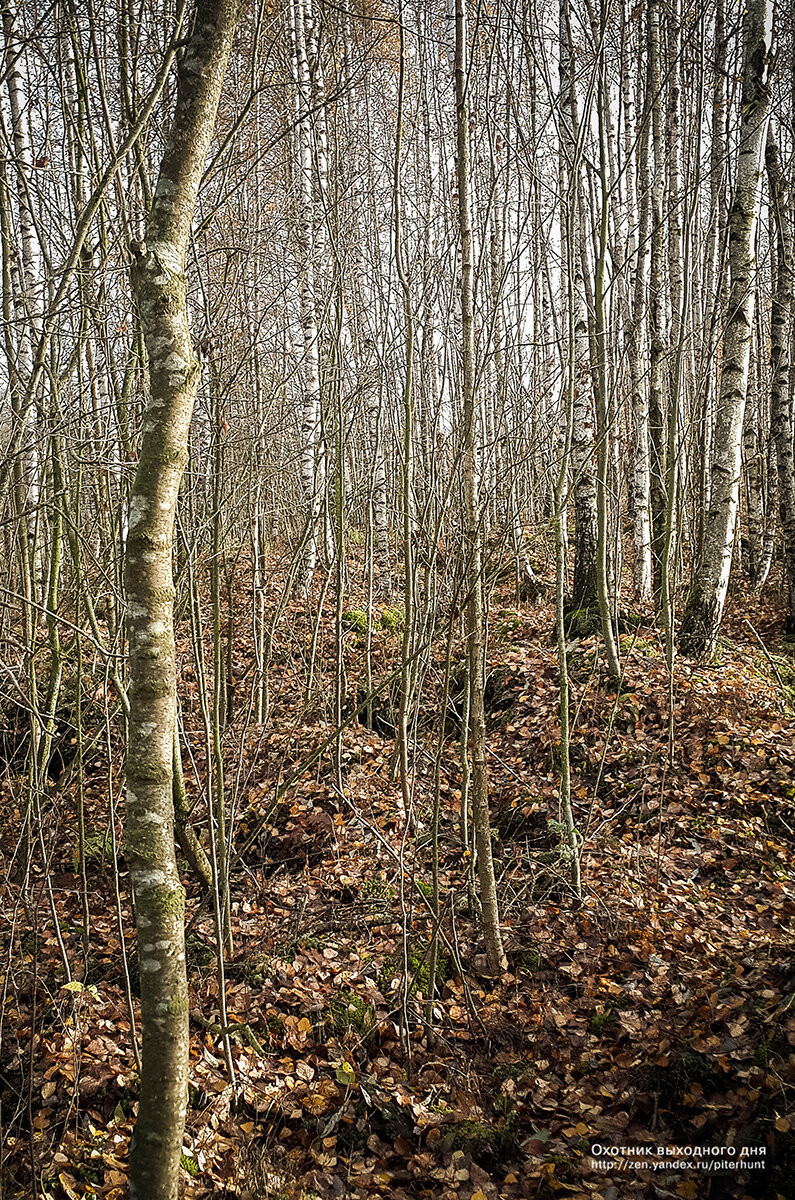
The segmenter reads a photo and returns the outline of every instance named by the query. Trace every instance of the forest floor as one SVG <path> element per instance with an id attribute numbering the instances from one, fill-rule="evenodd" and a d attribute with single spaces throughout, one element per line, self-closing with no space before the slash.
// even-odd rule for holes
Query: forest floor
<path id="1" fill-rule="evenodd" d="M 228 1038 L 225 1052 L 213 920 L 186 872 L 192 1073 L 183 1173 L 184 1197 L 494 1200 L 518 1197 L 795 1197 L 795 762 L 792 659 L 787 660 L 777 608 L 734 597 L 713 666 L 678 661 L 669 682 L 659 633 L 647 625 L 621 637 L 624 678 L 619 692 L 606 688 L 595 639 L 571 646 L 573 797 L 583 842 L 581 903 L 542 853 L 555 847 L 560 756 L 552 605 L 515 602 L 508 589 L 494 600 L 490 622 L 489 758 L 494 845 L 509 970 L 491 975 L 468 899 L 469 860 L 460 847 L 461 766 L 456 726 L 441 713 L 444 636 L 431 657 L 415 728 L 417 743 L 410 821 L 404 820 L 387 713 L 374 721 L 381 733 L 354 720 L 276 800 L 277 788 L 327 740 L 332 723 L 335 663 L 334 611 L 288 602 L 274 629 L 266 725 L 250 719 L 254 651 L 239 619 L 230 652 L 235 701 L 223 743 L 231 837 L 238 850 L 231 886 L 232 953 L 224 962 Z M 24 903 L 19 883 L 6 878 L 0 891 L 2 1197 L 123 1197 L 137 1080 L 123 960 L 128 964 L 136 1023 L 136 960 L 123 847 L 121 736 L 100 715 L 107 692 L 97 675 L 93 710 L 96 740 L 84 762 L 89 931 L 74 857 L 81 782 L 69 766 L 43 799 L 41 833 Z M 180 651 L 187 787 L 201 826 L 207 757 L 196 666 L 188 643 Z M 440 795 L 438 993 L 427 1009 L 434 782 Z M 347 696 L 363 681 L 366 621 L 353 597 L 346 600 L 344 661 Z M 399 658 L 399 618 L 390 609 L 371 629 L 373 679 L 384 680 Z M 20 781 L 9 771 L 2 783 L 0 849 L 9 863 L 20 831 Z M 47 879 L 60 922 L 57 934 L 50 916 Z M 305 703 L 308 670 L 313 670 L 312 702 Z M 769 659 L 744 621 L 750 617 Z"/>

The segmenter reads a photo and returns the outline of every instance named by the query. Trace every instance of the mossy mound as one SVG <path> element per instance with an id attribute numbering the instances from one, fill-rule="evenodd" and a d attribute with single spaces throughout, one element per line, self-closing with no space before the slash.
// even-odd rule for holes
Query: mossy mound
<path id="1" fill-rule="evenodd" d="M 451 1125 L 442 1127 L 441 1140 L 445 1148 L 450 1152 L 463 1151 L 467 1153 L 484 1168 L 501 1167 L 516 1160 L 520 1154 L 515 1114 L 511 1113 L 503 1120 L 492 1123 L 476 1120 L 463 1120 Z"/>
<path id="2" fill-rule="evenodd" d="M 383 607 L 380 618 L 380 625 L 383 630 L 395 634 L 399 634 L 405 626 L 405 611 L 402 606 L 397 605 Z"/>
<path id="3" fill-rule="evenodd" d="M 344 630 L 355 633 L 357 640 L 366 637 L 369 627 L 369 620 L 367 612 L 363 609 L 352 609 L 342 612 L 342 625 Z"/>
<path id="4" fill-rule="evenodd" d="M 654 1065 L 643 1068 L 640 1074 L 639 1083 L 642 1089 L 657 1094 L 661 1103 L 667 1106 L 677 1104 L 693 1083 L 699 1083 L 707 1093 L 715 1082 L 715 1067 L 709 1058 L 688 1046 L 684 1046 L 670 1056 L 669 1061 L 666 1066 Z"/>
<path id="5" fill-rule="evenodd" d="M 597 635 L 601 632 L 601 616 L 597 606 L 589 606 L 564 610 L 564 628 L 567 638 L 571 640 L 584 639 Z"/>
<path id="6" fill-rule="evenodd" d="M 371 1041 L 377 1031 L 377 1016 L 371 1004 L 366 1000 L 348 988 L 341 988 L 330 997 L 323 1023 L 323 1031 L 326 1037 L 334 1037 L 341 1041 L 350 1039 L 363 1043 Z"/>
<path id="7" fill-rule="evenodd" d="M 409 987 L 409 997 L 412 998 L 419 993 L 426 999 L 430 980 L 430 958 L 427 952 L 422 954 L 415 950 L 410 950 L 408 957 Z M 403 977 L 405 964 L 402 955 L 389 955 L 385 960 L 378 978 L 378 985 L 381 992 L 388 993 L 393 990 L 394 981 Z M 447 955 L 438 952 L 436 966 L 436 983 L 437 987 L 452 976 L 450 970 L 450 961 Z"/>

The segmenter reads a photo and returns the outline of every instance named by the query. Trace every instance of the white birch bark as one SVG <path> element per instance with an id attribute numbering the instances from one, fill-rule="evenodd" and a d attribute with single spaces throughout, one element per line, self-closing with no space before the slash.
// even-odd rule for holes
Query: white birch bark
<path id="1" fill-rule="evenodd" d="M 315 282 L 315 231 L 313 193 L 313 155 L 311 121 L 312 92 L 307 59 L 304 0 L 290 0 L 289 6 L 292 72 L 295 91 L 296 138 L 296 236 L 299 258 L 299 297 L 303 338 L 303 392 L 300 471 L 304 507 L 301 551 L 295 581 L 296 593 L 305 597 L 308 593 L 317 560 L 319 525 L 325 489 L 324 459 L 322 449 L 322 421 L 320 351 Z"/>
<path id="2" fill-rule="evenodd" d="M 344 63 L 346 137 L 344 160 L 338 168 L 343 172 L 349 200 L 348 223 L 350 234 L 348 249 L 348 286 L 352 296 L 352 314 L 348 322 L 352 352 L 357 366 L 359 385 L 363 391 L 370 479 L 369 494 L 377 574 L 377 591 L 380 599 L 391 600 L 394 593 L 390 559 L 387 475 L 385 449 L 385 416 L 383 387 L 378 375 L 375 347 L 376 330 L 372 310 L 374 301 L 365 261 L 362 211 L 364 198 L 363 165 L 360 153 L 360 106 L 357 102 L 357 85 L 351 62 L 352 35 L 349 11 L 341 14 Z"/>
<path id="3" fill-rule="evenodd" d="M 461 273 L 463 457 L 466 575 L 467 587 L 466 626 L 470 711 L 468 748 L 471 764 L 471 795 L 484 936 L 489 967 L 495 972 L 507 966 L 501 936 L 490 823 L 484 701 L 485 679 L 485 636 L 482 571 L 480 469 L 477 439 L 477 406 L 474 319 L 474 269 L 472 223 L 470 206 L 469 123 L 467 84 L 467 51 L 466 0 L 455 0 L 456 175 L 458 187 L 458 210 L 461 253 Z"/>
<path id="4" fill-rule="evenodd" d="M 383 399 L 381 390 L 372 379 L 368 385 L 366 402 L 371 466 L 371 495 L 373 534 L 378 572 L 378 593 L 381 598 L 387 600 L 393 596 L 393 586 L 389 550 L 389 529 L 387 503 L 387 482 L 384 443 Z"/>
<path id="5" fill-rule="evenodd" d="M 4 37 L 4 60 L 7 65 L 6 84 L 11 122 L 11 140 L 16 188 L 19 252 L 15 273 L 19 283 L 15 297 L 19 312 L 16 373 L 19 387 L 19 420 L 22 451 L 22 473 L 26 495 L 25 519 L 28 527 L 28 540 L 36 582 L 41 585 L 38 507 L 41 485 L 41 476 L 37 432 L 37 397 L 34 393 L 34 356 L 42 335 L 45 289 L 43 260 L 33 207 L 33 155 L 30 136 L 28 101 L 30 87 L 25 75 L 25 41 L 19 25 L 18 5 L 12 0 L 2 5 L 2 22 Z"/>
<path id="6" fill-rule="evenodd" d="M 652 145 L 651 168 L 651 210 L 649 288 L 649 405 L 650 488 L 652 532 L 652 550 L 655 600 L 659 601 L 661 589 L 661 570 L 664 535 L 666 499 L 665 477 L 667 472 L 664 367 L 666 348 L 664 290 L 664 180 L 665 164 L 660 51 L 660 0 L 648 0 L 647 19 L 648 78 L 647 85 L 646 119 L 650 121 Z"/>
<path id="7" fill-rule="evenodd" d="M 769 186 L 771 215 L 776 233 L 775 285 L 771 313 L 770 337 L 772 378 L 771 385 L 771 426 L 776 449 L 779 511 L 784 545 L 784 571 L 788 594 L 785 630 L 790 637 L 795 634 L 795 418 L 790 380 L 793 324 L 793 292 L 795 288 L 795 237 L 793 233 L 793 186 L 789 184 L 782 166 L 777 131 L 772 122 L 767 135 L 766 164 Z"/>
<path id="8" fill-rule="evenodd" d="M 706 247 L 704 296 L 715 299 L 711 311 L 704 305 L 702 310 L 705 327 L 704 360 L 707 366 L 699 427 L 699 487 L 701 498 L 696 534 L 697 554 L 703 544 L 703 523 L 711 502 L 710 493 L 711 482 L 708 464 L 710 460 L 714 419 L 715 379 L 711 366 L 717 355 L 718 344 L 719 315 L 725 307 L 725 276 L 723 259 L 726 223 L 726 187 L 727 161 L 725 127 L 726 113 L 727 45 L 724 0 L 717 0 L 715 13 L 710 164 L 710 191 L 709 234 Z"/>
<path id="9" fill-rule="evenodd" d="M 676 516 L 679 468 L 679 416 L 681 404 L 684 326 L 683 217 L 684 198 L 681 181 L 680 147 L 682 138 L 680 61 L 681 57 L 681 0 L 670 0 L 667 15 L 667 81 L 665 143 L 667 187 L 667 234 L 666 257 L 669 284 L 666 326 L 668 348 L 666 370 L 667 411 L 665 415 L 665 515 L 661 548 L 659 609 L 667 633 L 669 645 L 673 646 L 672 596 L 674 589 L 677 523 Z"/>
<path id="10" fill-rule="evenodd" d="M 744 21 L 744 52 L 741 107 L 742 117 L 733 197 L 729 218 L 729 254 L 730 288 L 710 471 L 711 477 L 711 504 L 706 516 L 702 562 L 694 577 L 680 632 L 680 645 L 684 653 L 697 657 L 711 656 L 715 649 L 727 592 L 734 545 L 741 472 L 741 438 L 746 401 L 756 292 L 756 230 L 760 207 L 763 160 L 770 108 L 769 79 L 773 29 L 772 0 L 748 0 Z"/>
<path id="11" fill-rule="evenodd" d="M 580 172 L 579 124 L 575 91 L 574 60 L 568 0 L 561 0 L 559 32 L 560 44 L 560 89 L 561 187 L 562 209 L 561 240 L 564 258 L 572 266 L 573 284 L 569 301 L 573 306 L 573 368 L 575 377 L 571 445 L 571 465 L 574 478 L 575 534 L 573 590 L 571 606 L 574 610 L 597 608 L 596 566 L 597 556 L 597 493 L 595 467 L 595 415 L 590 376 L 590 354 L 584 268 L 585 248 L 579 231 L 583 217 Z"/>
<path id="12" fill-rule="evenodd" d="M 626 159 L 626 207 L 629 223 L 627 239 L 626 260 L 635 272 L 632 294 L 626 298 L 625 341 L 631 392 L 632 431 L 631 502 L 634 551 L 633 576 L 636 596 L 640 600 L 650 599 L 652 592 L 652 569 L 649 446 L 649 417 L 647 383 L 642 363 L 643 345 L 642 315 L 646 305 L 648 256 L 647 248 L 650 208 L 649 173 L 648 169 L 650 133 L 647 122 L 640 132 L 638 175 L 640 202 L 637 234 L 634 223 L 636 204 L 635 178 L 631 162 L 635 132 L 635 112 L 631 60 L 627 29 L 627 7 L 625 3 L 624 14 L 625 26 L 621 55 L 621 83 L 624 118 L 624 147 Z"/>
<path id="13" fill-rule="evenodd" d="M 764 478 L 766 438 L 763 434 L 761 404 L 762 398 L 757 389 L 751 390 L 749 385 L 742 437 L 742 455 L 745 484 L 745 501 L 747 524 L 747 539 L 744 544 L 744 566 L 753 590 L 758 591 L 762 564 L 765 523 Z"/>

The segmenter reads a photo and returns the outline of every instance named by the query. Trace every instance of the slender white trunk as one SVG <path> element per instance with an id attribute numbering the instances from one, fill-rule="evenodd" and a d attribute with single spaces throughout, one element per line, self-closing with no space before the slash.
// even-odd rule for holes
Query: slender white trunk
<path id="1" fill-rule="evenodd" d="M 729 249 L 730 289 L 711 464 L 711 504 L 706 516 L 702 563 L 695 574 L 680 633 L 682 651 L 698 658 L 714 653 L 727 592 L 734 545 L 741 472 L 741 439 L 747 392 L 756 290 L 756 229 L 760 207 L 763 160 L 770 108 L 769 78 L 773 19 L 771 0 L 748 0 L 744 21 L 744 54 L 741 111 L 742 116 L 734 192 L 729 219 Z"/>
<path id="2" fill-rule="evenodd" d="M 785 628 L 790 637 L 795 632 L 795 419 L 790 379 L 793 320 L 793 291 L 795 287 L 795 238 L 793 231 L 793 191 L 783 170 L 776 132 L 772 122 L 767 137 L 766 164 L 769 183 L 771 216 L 775 226 L 776 238 L 775 286 L 771 314 L 770 338 L 772 379 L 771 390 L 771 425 L 776 448 L 779 510 L 784 544 L 784 572 L 789 592 Z"/>
<path id="3" fill-rule="evenodd" d="M 597 490 L 594 466 L 595 450 L 595 413 L 590 377 L 590 353 L 584 267 L 585 250 L 580 229 L 583 216 L 580 175 L 579 124 L 575 90 L 574 57 L 568 0 L 561 0 L 559 33 L 560 39 L 560 71 L 561 185 L 562 209 L 561 238 L 564 256 L 573 267 L 573 286 L 568 301 L 573 307 L 572 335 L 574 340 L 573 367 L 575 377 L 571 447 L 571 465 L 574 476 L 575 526 L 574 571 L 572 607 L 576 609 L 595 608 L 597 603 L 596 571 L 597 551 Z"/>
<path id="4" fill-rule="evenodd" d="M 290 0 L 291 61 L 295 91 L 296 133 L 296 232 L 299 260 L 299 296 L 303 337 L 303 405 L 301 427 L 301 453 L 300 468 L 304 510 L 303 542 L 295 583 L 296 592 L 300 595 L 308 594 L 317 559 L 319 523 L 325 488 L 325 466 L 322 448 L 322 418 L 319 332 L 316 302 L 313 185 L 313 155 L 310 111 L 312 99 L 306 49 L 304 0 Z"/>
<path id="5" fill-rule="evenodd" d="M 634 223 L 635 201 L 635 179 L 631 163 L 635 126 L 630 50 L 627 33 L 625 7 L 625 33 L 622 41 L 621 80 L 624 114 L 624 146 L 627 164 L 626 175 L 626 207 L 629 223 L 627 238 L 626 259 L 634 273 L 633 295 L 626 297 L 625 342 L 631 389 L 632 432 L 631 503 L 633 529 L 635 594 L 640 601 L 650 599 L 652 592 L 651 522 L 650 509 L 649 420 L 647 382 L 642 362 L 643 352 L 642 317 L 646 302 L 648 257 L 646 244 L 649 224 L 650 200 L 648 162 L 649 152 L 649 133 L 648 124 L 641 130 L 638 172 L 641 195 L 637 235 Z"/>
<path id="6" fill-rule="evenodd" d="M 664 250 L 665 227 L 664 218 L 664 178 L 665 166 L 660 49 L 660 0 L 648 0 L 647 23 L 648 65 L 646 120 L 650 121 L 652 146 L 651 167 L 651 212 L 649 282 L 649 407 L 650 481 L 654 590 L 658 602 L 661 589 L 661 569 L 665 519 L 666 495 L 665 481 L 667 470 L 666 456 L 665 381 L 664 367 L 667 342 L 665 325 Z"/>
<path id="7" fill-rule="evenodd" d="M 365 192 L 363 176 L 365 168 L 361 152 L 361 122 L 364 115 L 357 100 L 357 84 L 351 61 L 352 34 L 349 14 L 346 10 L 341 16 L 344 59 L 345 111 L 346 130 L 344 157 L 338 168 L 343 174 L 344 190 L 348 196 L 347 282 L 352 298 L 350 319 L 345 309 L 350 346 L 357 368 L 359 386 L 363 391 L 370 481 L 369 492 L 375 555 L 378 569 L 377 592 L 382 599 L 391 600 L 393 593 L 393 582 L 390 562 L 387 475 L 385 450 L 386 432 L 383 385 L 379 377 L 375 341 L 377 335 L 373 310 L 374 294 L 364 252 L 363 211 Z"/>
<path id="8" fill-rule="evenodd" d="M 15 272 L 18 282 L 15 298 L 19 311 L 16 372 L 19 384 L 22 457 L 26 505 L 25 514 L 36 583 L 43 587 L 40 558 L 38 508 L 41 485 L 41 470 L 38 441 L 37 396 L 33 394 L 34 356 L 43 331 L 45 288 L 43 261 L 33 208 L 34 170 L 30 131 L 25 66 L 25 42 L 19 27 L 18 5 L 12 1 L 2 5 L 2 21 L 4 37 L 4 59 L 7 65 L 6 84 L 11 120 L 11 137 L 16 187 L 19 251 Z"/>
<path id="9" fill-rule="evenodd" d="M 468 749 L 471 763 L 471 795 L 484 935 L 489 965 L 494 972 L 507 966 L 501 936 L 490 823 L 484 701 L 485 679 L 485 628 L 483 604 L 481 505 L 479 469 L 474 318 L 474 266 L 470 192 L 467 66 L 466 0 L 455 0 L 455 76 L 458 206 L 461 259 L 463 466 L 467 597 L 466 624 L 470 712 Z"/>
<path id="10" fill-rule="evenodd" d="M 750 386 L 743 427 L 742 454 L 745 482 L 745 500 L 747 523 L 747 539 L 744 544 L 744 566 L 753 589 L 758 592 L 763 548 L 763 540 L 765 524 L 764 479 L 766 439 L 761 435 L 763 414 L 761 410 L 762 398 L 758 391 L 751 392 Z"/>
<path id="11" fill-rule="evenodd" d="M 710 151 L 710 220 L 705 259 L 705 277 L 704 296 L 715 297 L 714 308 L 710 311 L 704 308 L 705 338 L 703 360 L 706 365 L 703 401 L 699 424 L 699 478 L 701 498 L 696 533 L 696 552 L 699 557 L 703 541 L 705 516 L 711 505 L 711 481 L 708 466 L 711 456 L 714 416 L 715 378 L 711 367 L 717 356 L 719 337 L 719 316 L 725 306 L 726 279 L 723 261 L 727 213 L 726 190 L 727 161 L 725 127 L 726 119 L 727 39 L 725 28 L 724 0 L 716 0 L 714 32 L 715 52 L 713 71 L 711 142 Z"/>

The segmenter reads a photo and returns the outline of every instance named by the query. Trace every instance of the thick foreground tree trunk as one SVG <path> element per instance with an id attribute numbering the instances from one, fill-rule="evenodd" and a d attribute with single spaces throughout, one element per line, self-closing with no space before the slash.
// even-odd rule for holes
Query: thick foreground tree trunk
<path id="1" fill-rule="evenodd" d="M 705 518 L 702 562 L 694 578 L 680 633 L 681 652 L 694 657 L 709 657 L 715 650 L 727 591 L 734 543 L 741 471 L 741 440 L 747 391 L 756 288 L 756 265 L 755 236 L 760 204 L 763 161 L 770 106 L 769 76 L 772 35 L 772 0 L 749 0 L 744 17 L 744 54 L 742 96 L 742 119 L 735 187 L 729 218 L 729 264 L 731 283 L 723 345 L 723 361 L 710 469 L 710 506 Z"/>
<path id="2" fill-rule="evenodd" d="M 184 895 L 175 861 L 173 779 L 176 676 L 173 625 L 172 544 L 177 497 L 186 460 L 189 429 L 199 374 L 188 325 L 185 267 L 190 228 L 238 15 L 238 0 L 196 0 L 191 31 L 180 65 L 176 110 L 146 228 L 146 243 L 133 245 L 132 288 L 148 352 L 150 392 L 144 418 L 139 464 L 131 496 L 125 577 L 128 611 L 130 709 L 127 758 L 127 854 L 135 900 L 141 984 L 143 1051 L 139 1110 L 131 1156 L 130 1193 L 133 1200 L 176 1200 L 187 1099 L 188 1043 L 188 1001 L 184 947 Z"/>

